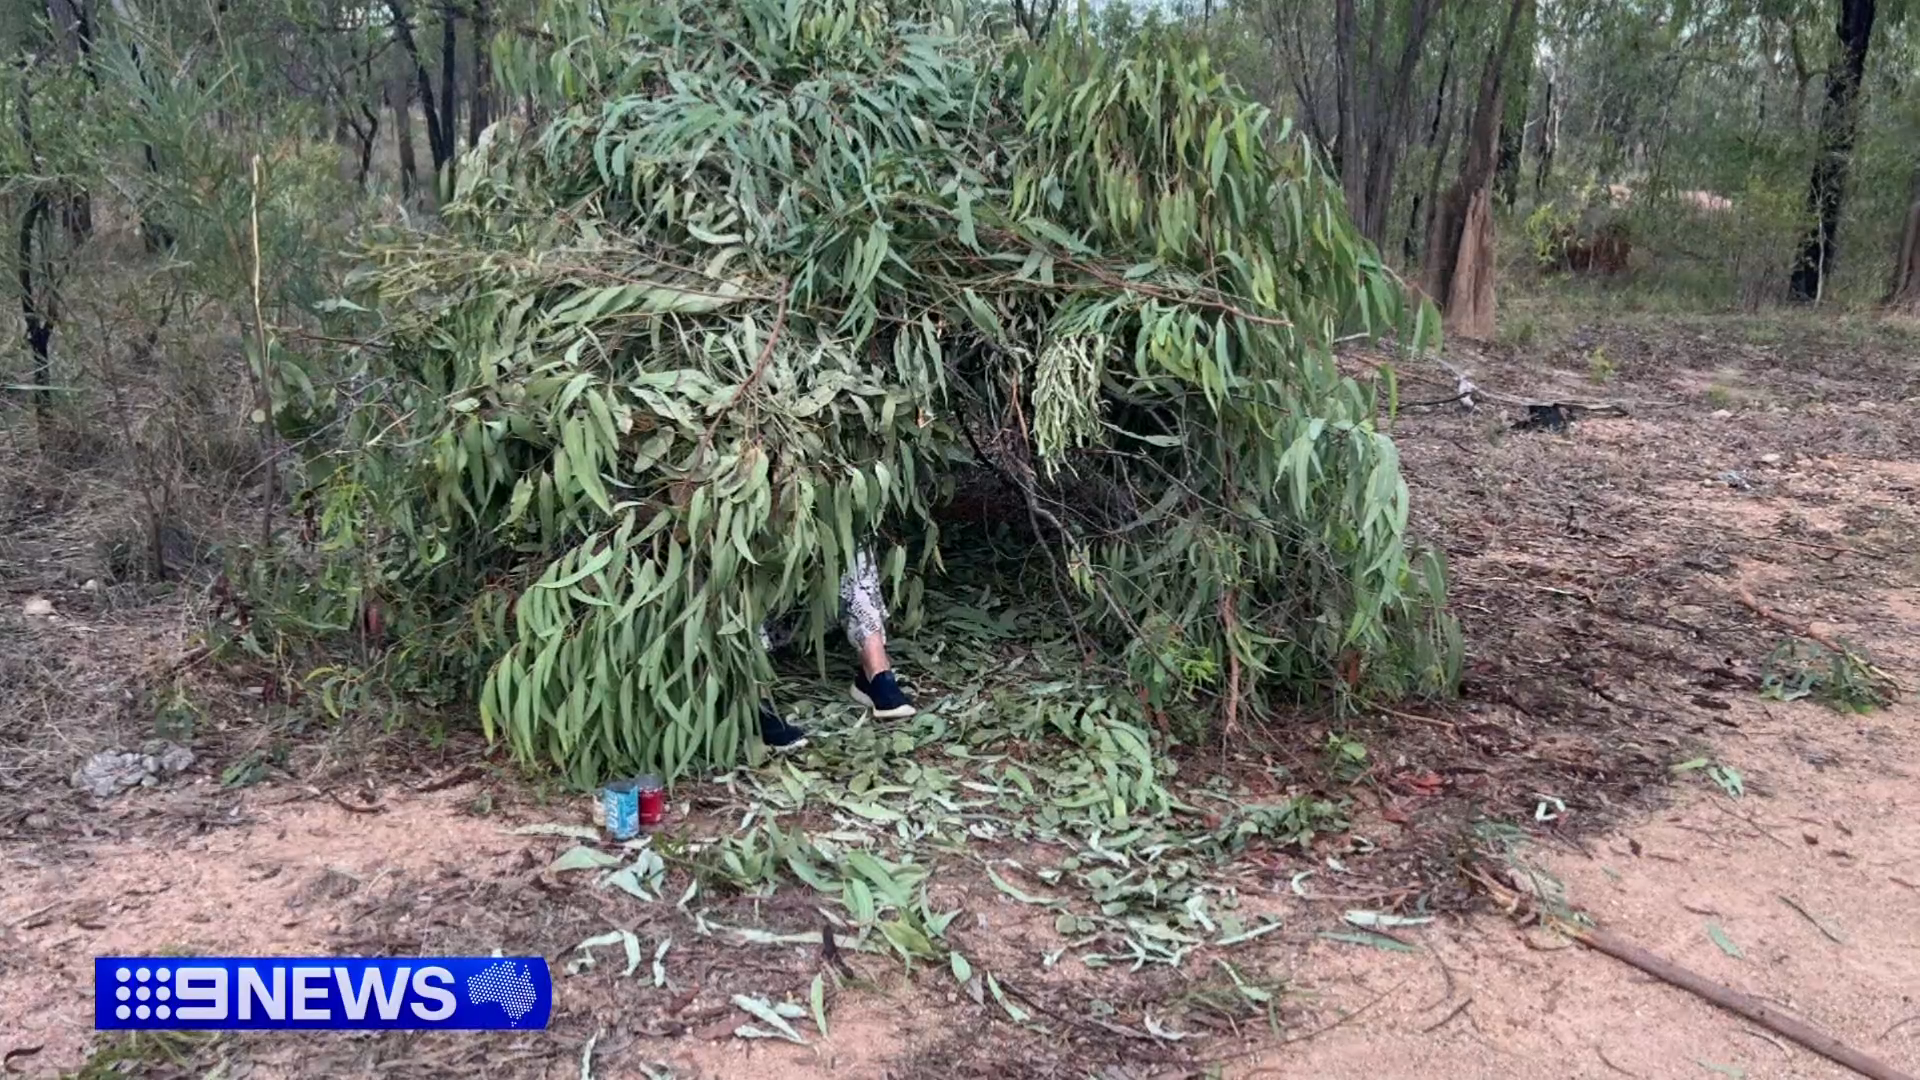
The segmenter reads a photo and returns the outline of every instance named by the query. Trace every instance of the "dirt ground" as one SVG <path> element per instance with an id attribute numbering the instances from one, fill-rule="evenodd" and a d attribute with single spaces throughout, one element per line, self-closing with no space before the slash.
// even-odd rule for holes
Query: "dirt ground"
<path id="1" fill-rule="evenodd" d="M 1841 1077 L 1850 1073 L 1736 1016 L 1494 908 L 1461 872 L 1498 848 L 1536 866 L 1601 927 L 1794 1014 L 1892 1066 L 1920 1072 L 1920 757 L 1911 735 L 1920 668 L 1920 325 L 1867 319 L 1576 317 L 1543 313 L 1532 341 L 1449 355 L 1482 389 L 1472 413 L 1451 402 L 1408 408 L 1396 424 L 1420 533 L 1445 547 L 1471 659 L 1461 702 L 1386 712 L 1349 729 L 1374 752 L 1349 834 L 1304 851 L 1253 850 L 1228 869 L 1248 907 L 1281 915 L 1286 927 L 1232 953 L 1235 970 L 1276 988 L 1272 1019 L 1218 1006 L 1221 966 L 1204 951 L 1175 972 L 1073 971 L 1040 963 L 1059 943 L 1052 924 L 977 877 L 945 876 L 941 896 L 966 911 L 949 935 L 1037 1014 L 1024 1026 L 943 976 L 873 954 L 849 958 L 856 976 L 833 994 L 828 1034 L 804 1046 L 734 1037 L 733 993 L 802 999 L 822 960 L 817 946 L 745 945 L 700 936 L 677 911 L 576 887 L 545 868 L 565 841 L 513 833 L 519 824 L 587 821 L 583 802 L 522 781 L 467 734 L 302 728 L 220 668 L 187 664 L 202 597 L 191 588 L 84 587 L 100 573 L 76 523 L 99 519 L 87 477 L 38 466 L 23 446 L 0 447 L 15 483 L 0 505 L 0 1049 L 8 1075 L 894 1077 Z M 91 957 L 116 951 L 351 954 L 490 951 L 540 951 L 554 964 L 559 998 L 550 1030 L 526 1035 L 104 1039 L 89 1028 Z M 1893 707 L 1858 714 L 1760 694 L 1770 652 L 1794 633 L 1854 644 L 1911 692 Z M 65 780 L 93 749 L 137 744 L 186 712 L 198 760 L 183 778 L 95 805 Z M 665 987 L 596 969 L 564 975 L 574 944 L 613 925 L 668 946 Z M 786 891 L 723 908 L 726 923 L 792 934 L 821 926 L 806 897 Z M 1324 938 L 1351 908 L 1434 913 L 1435 922 L 1390 931 L 1397 949 Z M 1629 416 L 1589 416 L 1562 432 L 1512 430 L 1524 410 L 1513 401 L 1627 402 Z M 1330 722 L 1299 716 L 1244 758 L 1309 759 Z M 1432 368 L 1403 373 L 1403 401 L 1450 397 L 1453 377 Z M 676 810 L 688 820 L 723 808 L 697 789 Z M 32 599 L 51 600 L 56 615 L 25 614 Z"/>

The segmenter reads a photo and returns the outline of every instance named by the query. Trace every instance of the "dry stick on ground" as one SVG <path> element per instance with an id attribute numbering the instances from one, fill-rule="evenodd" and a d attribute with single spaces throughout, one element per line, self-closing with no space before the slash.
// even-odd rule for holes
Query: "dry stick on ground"
<path id="1" fill-rule="evenodd" d="M 1584 927 L 1572 922 L 1570 912 L 1536 909 L 1526 896 L 1474 868 L 1464 871 L 1510 916 L 1539 920 L 1560 930 L 1574 941 L 1626 963 L 1673 986 L 1690 992 L 1706 1001 L 1752 1021 L 1872 1080 L 1917 1080 L 1912 1076 L 1878 1061 L 1765 1002 L 1725 986 L 1596 927 Z"/>
<path id="2" fill-rule="evenodd" d="M 159 674 L 159 678 L 166 678 L 175 675 L 196 664 L 211 654 L 212 650 L 210 646 L 203 644 L 189 649 L 179 657 L 164 667 Z"/>
<path id="3" fill-rule="evenodd" d="M 1467 1009 L 1473 1002 L 1474 998 L 1468 997 L 1461 1002 L 1439 1020 L 1422 1029 L 1422 1034 L 1429 1034 L 1444 1026 Z"/>
<path id="4" fill-rule="evenodd" d="M 1883 1040 L 1896 1031 L 1903 1027 L 1916 1021 L 1920 1021 L 1920 1014 L 1916 1014 L 1905 1018 L 1895 1023 L 1885 1030 L 1879 1038 Z"/>
<path id="5" fill-rule="evenodd" d="M 332 802 L 344 810 L 358 814 L 376 814 L 385 812 L 386 806 L 382 801 L 370 804 L 356 804 L 348 800 L 336 790 L 327 792 Z"/>
<path id="6" fill-rule="evenodd" d="M 1711 980 L 1598 928 L 1570 930 L 1571 936 L 1584 945 L 1622 961 L 1679 988 L 1684 989 L 1720 1007 L 1750 1020 L 1872 1080 L 1915 1080 L 1911 1076 L 1850 1047 L 1765 1002 Z"/>
<path id="7" fill-rule="evenodd" d="M 1614 1071 L 1630 1077 L 1637 1077 L 1638 1075 L 1616 1064 L 1607 1058 L 1602 1048 L 1595 1046 L 1595 1052 L 1599 1057 L 1603 1064 Z"/>
<path id="8" fill-rule="evenodd" d="M 1387 715 L 1402 719 L 1442 728 L 1450 732 L 1457 731 L 1456 725 L 1444 719 L 1422 716 L 1375 704 L 1370 707 L 1377 711 Z"/>
<path id="9" fill-rule="evenodd" d="M 484 771 L 477 765 L 469 764 L 457 768 L 446 774 L 426 781 L 411 788 L 414 793 L 430 793 L 443 790 L 482 776 Z"/>

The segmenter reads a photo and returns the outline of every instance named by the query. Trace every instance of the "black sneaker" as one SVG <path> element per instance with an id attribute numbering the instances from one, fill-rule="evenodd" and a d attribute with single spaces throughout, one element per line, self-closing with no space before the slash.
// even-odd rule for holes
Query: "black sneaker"
<path id="1" fill-rule="evenodd" d="M 857 674 L 850 688 L 850 695 L 854 701 L 867 707 L 876 719 L 900 719 L 914 716 L 917 711 L 901 690 L 893 673 L 889 670 L 880 673 L 869 679 L 862 674 Z"/>
<path id="2" fill-rule="evenodd" d="M 761 737 L 768 749 L 777 753 L 789 752 L 805 746 L 808 741 L 804 729 L 783 719 L 770 702 L 762 701 L 760 705 L 759 718 Z"/>

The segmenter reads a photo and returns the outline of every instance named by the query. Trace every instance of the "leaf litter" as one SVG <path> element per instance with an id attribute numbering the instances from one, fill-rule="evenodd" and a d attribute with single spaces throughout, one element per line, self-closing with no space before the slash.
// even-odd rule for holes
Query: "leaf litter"
<path id="1" fill-rule="evenodd" d="M 1219 787 L 1175 787 L 1174 768 L 1105 682 L 1052 675 L 1077 668 L 1064 647 L 1031 648 L 1018 666 L 965 638 L 946 637 L 938 670 L 956 684 L 924 701 L 917 717 L 884 726 L 855 718 L 843 702 L 795 697 L 800 720 L 820 735 L 800 754 L 726 774 L 702 792 L 716 796 L 702 821 L 733 823 L 731 828 L 657 834 L 620 846 L 618 854 L 582 844 L 564 851 L 548 869 L 592 874 L 597 889 L 618 889 L 650 904 L 664 898 L 669 865 L 690 877 L 678 904 L 697 937 L 771 948 L 824 947 L 890 957 L 907 968 L 941 964 L 969 995 L 992 1003 L 1016 1025 L 1038 1022 L 995 972 L 981 970 L 947 938 L 963 906 L 938 901 L 937 879 L 953 869 L 982 875 L 1006 901 L 1050 913 L 1059 941 L 1040 958 L 1044 970 L 1072 957 L 1087 969 L 1181 968 L 1197 954 L 1250 946 L 1285 928 L 1272 912 L 1246 912 L 1232 861 L 1254 847 L 1306 849 L 1317 837 L 1347 828 L 1347 805 L 1306 788 L 1265 796 Z M 816 910 L 820 929 L 784 932 L 717 919 L 726 896 L 771 899 L 797 890 Z M 782 1009 L 797 1009 L 825 1032 L 827 982 L 802 985 L 806 1009 L 741 994 L 733 1003 L 754 1018 L 734 1031 L 741 1037 L 802 1041 Z M 1417 927 L 1431 917 L 1356 910 L 1348 921 L 1364 927 Z M 1191 1037 L 1185 1026 L 1143 1014 L 1137 1037 L 1174 1042 Z M 627 943 L 617 932 L 583 941 L 577 970 L 592 971 L 592 949 Z M 1232 966 L 1225 969 L 1250 1005 L 1263 992 Z M 1412 949 L 1391 938 L 1369 933 L 1354 939 L 1396 950 Z M 665 985 L 663 937 L 654 956 L 654 984 Z M 578 839 L 565 825 L 530 831 Z M 1217 813 L 1194 805 L 1203 797 L 1224 807 Z M 630 968 L 644 958 L 629 947 Z"/>

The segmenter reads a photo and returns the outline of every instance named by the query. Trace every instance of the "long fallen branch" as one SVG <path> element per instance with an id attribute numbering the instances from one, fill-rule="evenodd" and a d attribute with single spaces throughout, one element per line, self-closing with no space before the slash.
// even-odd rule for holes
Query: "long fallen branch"
<path id="1" fill-rule="evenodd" d="M 1865 1054 L 1761 1000 L 1718 983 L 1603 930 L 1568 928 L 1568 933 L 1578 942 L 1630 965 L 1669 984 L 1688 991 L 1717 1006 L 1747 1018 L 1817 1054 L 1873 1080 L 1914 1080 L 1913 1076 Z"/>
<path id="2" fill-rule="evenodd" d="M 1503 875 L 1479 867 L 1466 867 L 1466 877 L 1481 886 L 1503 912 L 1526 923 L 1541 923 L 1556 929 L 1581 944 L 1619 960 L 1721 1008 L 1741 1016 L 1871 1080 L 1917 1080 L 1912 1076 L 1867 1055 L 1765 1002 L 1714 981 L 1599 928 L 1578 925 L 1564 908 L 1536 904 L 1532 897 L 1495 879 Z"/>

